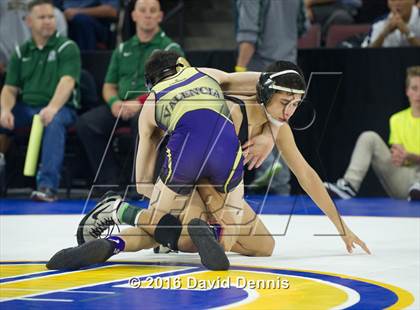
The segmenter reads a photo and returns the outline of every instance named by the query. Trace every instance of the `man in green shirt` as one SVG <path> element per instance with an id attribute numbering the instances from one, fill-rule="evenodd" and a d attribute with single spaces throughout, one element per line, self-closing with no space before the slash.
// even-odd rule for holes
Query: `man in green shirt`
<path id="1" fill-rule="evenodd" d="M 147 91 L 144 78 L 144 65 L 149 56 L 156 50 L 173 50 L 183 55 L 183 53 L 179 45 L 166 36 L 159 26 L 163 16 L 158 0 L 138 0 L 132 12 L 132 18 L 136 24 L 136 35 L 119 45 L 114 51 L 108 69 L 103 88 L 103 99 L 109 104 L 100 106 L 82 115 L 78 120 L 76 125 L 77 133 L 86 151 L 94 178 L 93 183 L 97 185 L 114 185 L 118 187 L 120 171 L 113 153 L 109 148 L 108 142 L 114 133 L 114 126 L 131 126 L 132 148 L 134 150 L 138 132 L 138 118 L 141 106 L 137 98 Z M 130 162 L 134 161 L 131 156 Z"/>
<path id="2" fill-rule="evenodd" d="M 77 84 L 78 86 L 81 67 L 80 54 L 78 47 L 73 41 L 59 35 L 57 31 L 53 5 L 47 0 L 34 0 L 28 6 L 28 25 L 31 30 L 32 38 L 16 49 L 9 63 L 5 84 L 1 93 L 0 134 L 10 134 L 15 128 L 30 127 L 34 114 L 39 114 L 45 128 L 42 141 L 41 163 L 37 176 L 37 190 L 32 193 L 33 200 L 52 201 L 57 199 L 57 189 L 59 185 L 61 168 L 64 154 L 66 133 L 66 128 L 75 122 L 78 103 Z"/>

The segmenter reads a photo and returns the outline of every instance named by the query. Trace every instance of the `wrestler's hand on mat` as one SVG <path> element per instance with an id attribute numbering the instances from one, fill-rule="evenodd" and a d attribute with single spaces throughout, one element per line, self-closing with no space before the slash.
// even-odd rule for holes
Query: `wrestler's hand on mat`
<path id="1" fill-rule="evenodd" d="M 54 107 L 47 105 L 46 107 L 42 109 L 39 113 L 41 120 L 44 126 L 48 126 L 51 122 L 58 111 L 58 109 Z"/>
<path id="2" fill-rule="evenodd" d="M 262 134 L 259 135 L 252 138 L 242 145 L 244 160 L 244 165 L 248 163 L 248 170 L 252 170 L 253 168 L 257 168 L 261 166 L 261 165 L 271 152 L 274 146 L 274 142 L 272 138 Z"/>
<path id="3" fill-rule="evenodd" d="M 356 248 L 356 245 L 359 245 L 367 254 L 371 254 L 370 250 L 368 248 L 365 243 L 354 234 L 350 229 L 346 227 L 346 231 L 345 235 L 341 236 L 346 246 L 348 252 L 351 253 L 352 253 L 354 248 Z"/>

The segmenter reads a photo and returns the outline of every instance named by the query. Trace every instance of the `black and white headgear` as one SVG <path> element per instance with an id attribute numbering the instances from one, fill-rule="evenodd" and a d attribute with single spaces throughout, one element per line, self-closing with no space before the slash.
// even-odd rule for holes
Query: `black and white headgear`
<path id="1" fill-rule="evenodd" d="M 274 93 L 281 91 L 296 94 L 305 94 L 305 89 L 296 89 L 288 87 L 284 85 L 277 85 L 274 78 L 288 74 L 296 74 L 302 81 L 305 86 L 304 79 L 300 73 L 294 70 L 286 70 L 278 72 L 265 72 L 261 74 L 259 81 L 257 85 L 257 90 L 256 92 L 257 96 L 257 100 L 260 104 L 265 105 L 270 101 Z"/>
<path id="2" fill-rule="evenodd" d="M 164 79 L 173 75 L 181 71 L 186 68 L 191 66 L 187 60 L 183 57 L 178 57 L 178 58 L 175 64 L 171 64 L 163 67 L 158 70 L 160 71 L 155 72 L 154 71 L 152 75 L 145 74 L 145 82 L 146 86 L 149 91 L 153 88 L 153 86 L 160 82 Z"/>

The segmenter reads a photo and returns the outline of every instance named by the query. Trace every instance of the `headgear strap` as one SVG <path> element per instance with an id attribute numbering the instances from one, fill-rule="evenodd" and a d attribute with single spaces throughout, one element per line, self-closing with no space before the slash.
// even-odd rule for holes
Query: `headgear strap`
<path id="1" fill-rule="evenodd" d="M 306 92 L 303 90 L 294 89 L 276 85 L 275 86 L 274 82 L 268 87 L 272 89 L 273 89 L 287 92 L 295 94 L 303 94 Z M 293 70 L 283 70 L 285 71 L 276 72 L 269 76 L 270 80 L 273 80 L 273 78 L 287 74 L 294 73 L 292 74 L 297 74 L 300 78 L 300 74 L 297 71 Z"/>
<path id="2" fill-rule="evenodd" d="M 149 91 L 158 83 L 162 81 L 162 80 L 179 72 L 186 68 L 191 66 L 187 60 L 183 57 L 178 57 L 176 64 L 167 66 L 160 69 L 160 70 L 153 78 L 147 75 L 145 75 L 145 79 L 146 85 Z"/>

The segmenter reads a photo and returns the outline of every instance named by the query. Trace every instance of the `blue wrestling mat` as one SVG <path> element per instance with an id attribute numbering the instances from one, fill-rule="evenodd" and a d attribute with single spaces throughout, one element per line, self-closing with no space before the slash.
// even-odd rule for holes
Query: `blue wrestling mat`
<path id="1" fill-rule="evenodd" d="M 349 256 L 339 238 L 314 233 L 327 229 L 325 216 L 319 216 L 321 212 L 306 196 L 247 196 L 247 201 L 258 214 L 271 215 L 263 218 L 266 225 L 275 231 L 276 245 L 272 257 L 251 257 L 228 253 L 231 267 L 228 271 L 209 271 L 203 268 L 197 255 L 188 253 L 155 254 L 150 250 L 122 254 L 105 263 L 74 271 L 51 271 L 46 269 L 45 262 L 55 253 L 62 248 L 75 245 L 74 229 L 79 215 L 90 210 L 96 201 L 72 200 L 61 200 L 54 203 L 38 203 L 27 200 L 9 199 L 0 200 L 0 309 L 110 309 L 265 309 L 403 309 L 407 308 L 418 309 L 418 303 L 419 237 L 420 204 L 384 198 L 370 198 L 335 201 L 342 215 L 355 216 L 349 220 L 372 251 L 373 255 L 366 255 L 358 248 Z M 285 215 L 304 215 L 295 220 L 289 234 L 281 232 Z M 140 207 L 147 207 L 147 201 L 134 202 Z"/>
<path id="2" fill-rule="evenodd" d="M 381 309 L 393 307 L 397 309 L 406 307 L 414 301 L 413 296 L 407 291 L 395 286 L 339 274 L 288 269 L 236 266 L 225 272 L 212 272 L 197 266 L 187 264 L 125 263 L 107 263 L 100 266 L 67 272 L 47 271 L 41 262 L 17 263 L 1 262 L 0 267 L 4 272 L 0 282 L 1 291 L 0 302 L 8 309 L 43 309 L 53 305 L 63 309 L 173 309 L 175 304 L 180 308 L 206 309 L 220 307 L 235 307 L 245 306 L 250 309 L 281 309 L 285 308 L 314 309 L 314 305 L 324 309 L 336 308 L 357 309 Z M 15 272 L 19 266 L 19 276 Z"/>
<path id="3" fill-rule="evenodd" d="M 347 216 L 372 216 L 395 217 L 420 217 L 420 202 L 410 202 L 403 200 L 398 200 L 387 198 L 356 198 L 348 200 L 336 200 L 335 202 L 338 209 L 341 214 Z M 80 214 L 85 213 L 93 208 L 95 201 L 77 200 L 62 200 L 52 203 L 43 203 L 22 199 L 2 199 L 0 202 L 0 215 L 19 215 L 42 214 Z M 245 198 L 257 214 L 282 215 L 323 215 L 322 211 L 306 196 L 280 196 L 270 195 L 265 197 L 261 195 L 250 195 Z M 133 201 L 132 203 L 144 208 L 147 207 L 148 200 L 142 201 Z"/>

